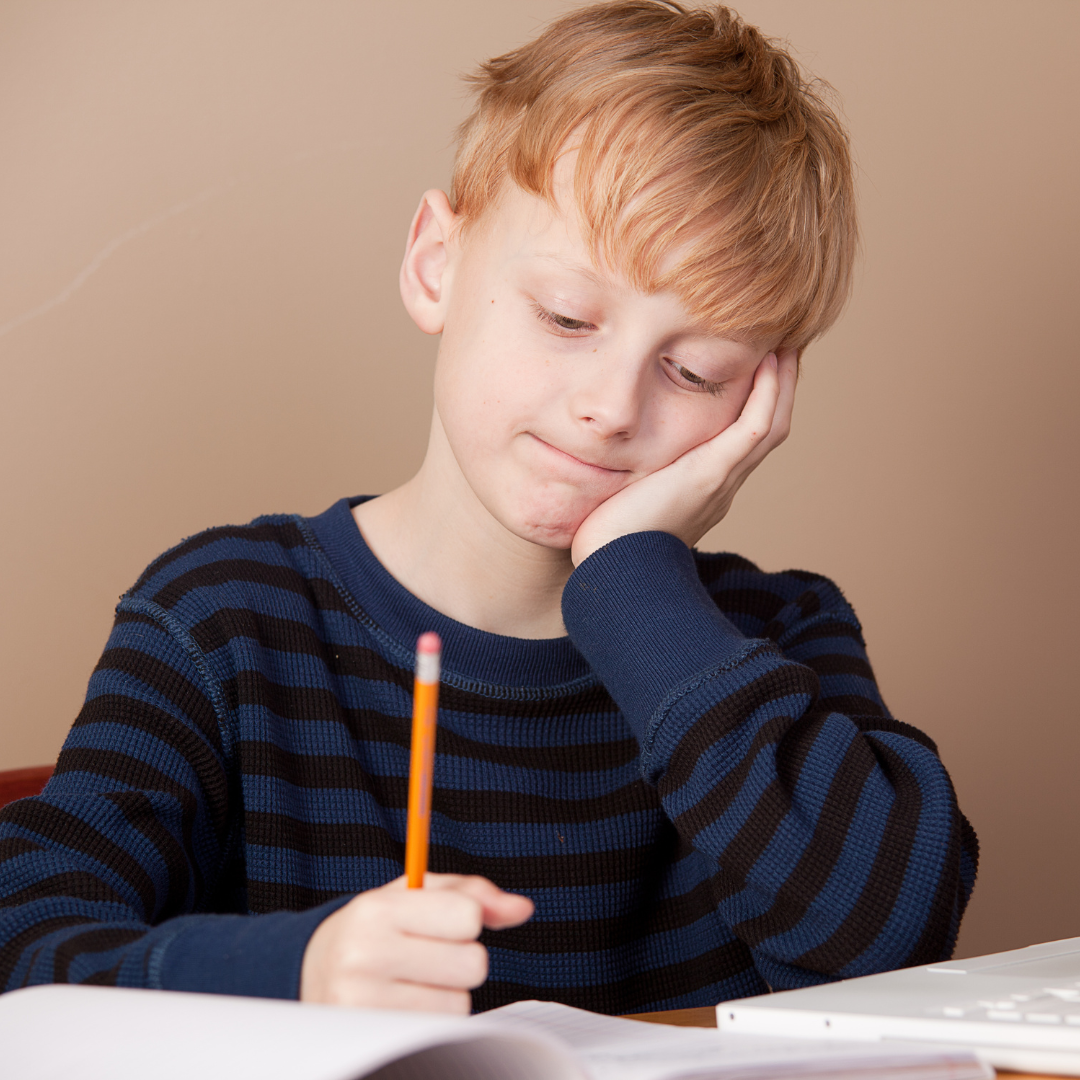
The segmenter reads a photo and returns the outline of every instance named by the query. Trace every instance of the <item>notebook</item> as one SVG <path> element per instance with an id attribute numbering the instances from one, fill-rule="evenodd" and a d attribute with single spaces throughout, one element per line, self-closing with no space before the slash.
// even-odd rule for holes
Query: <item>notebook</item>
<path id="1" fill-rule="evenodd" d="M 1080 1076 L 1080 937 L 970 959 L 938 963 L 765 996 L 725 1002 L 717 1006 L 718 1027 L 726 1032 L 807 1037 L 936 1041 L 973 1048 L 986 1062 L 1003 1069 Z"/>
<path id="2" fill-rule="evenodd" d="M 675 1028 L 604 1016 L 548 1002 L 520 1002 L 470 1018 L 377 1010 L 340 1008 L 261 999 L 99 987 L 54 985 L 19 989 L 0 996 L 0 1062 L 5 1080 L 144 1080 L 361 1080 L 769 1080 L 786 1077 L 892 1080 L 985 1080 L 994 1074 L 968 1051 L 912 1046 L 886 1046 L 723 1034 L 713 1030 Z"/>

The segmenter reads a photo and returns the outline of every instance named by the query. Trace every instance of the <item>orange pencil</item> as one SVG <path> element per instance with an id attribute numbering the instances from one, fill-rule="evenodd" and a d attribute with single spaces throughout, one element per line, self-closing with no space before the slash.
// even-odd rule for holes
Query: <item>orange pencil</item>
<path id="1" fill-rule="evenodd" d="M 438 700 L 441 642 L 437 634 L 428 631 L 418 638 L 415 675 L 405 863 L 408 888 L 422 888 L 427 867 L 430 825 L 431 799 Z"/>

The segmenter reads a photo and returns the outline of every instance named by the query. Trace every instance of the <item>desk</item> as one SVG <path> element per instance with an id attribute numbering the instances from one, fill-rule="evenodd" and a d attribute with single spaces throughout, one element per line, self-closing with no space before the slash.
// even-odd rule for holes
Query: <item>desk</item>
<path id="1" fill-rule="evenodd" d="M 716 1027 L 715 1009 L 708 1007 L 698 1007 L 671 1011 L 637 1014 L 630 1015 L 625 1018 L 655 1023 L 694 1027 Z M 1000 1069 L 998 1073 L 1009 1080 L 1055 1080 L 1040 1074 L 1032 1074 L 1009 1072 Z"/>

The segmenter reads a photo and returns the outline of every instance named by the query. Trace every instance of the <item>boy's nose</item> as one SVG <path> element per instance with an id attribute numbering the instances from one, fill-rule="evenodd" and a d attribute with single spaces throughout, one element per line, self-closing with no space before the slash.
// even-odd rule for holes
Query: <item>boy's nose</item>
<path id="1" fill-rule="evenodd" d="M 571 395 L 569 404 L 574 419 L 589 428 L 594 436 L 603 439 L 626 439 L 636 434 L 641 422 L 642 399 L 638 375 L 627 364 L 621 371 L 617 365 L 596 364 L 575 387 Z"/>

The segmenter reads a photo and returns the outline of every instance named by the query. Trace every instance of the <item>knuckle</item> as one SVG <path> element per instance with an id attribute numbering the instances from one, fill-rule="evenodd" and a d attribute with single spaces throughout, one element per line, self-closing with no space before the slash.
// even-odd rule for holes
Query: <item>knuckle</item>
<path id="1" fill-rule="evenodd" d="M 453 897 L 446 909 L 456 927 L 469 936 L 473 937 L 477 936 L 482 928 L 482 908 L 479 902 L 473 898 L 461 893 L 449 894 Z"/>
<path id="2" fill-rule="evenodd" d="M 349 944 L 349 948 L 343 965 L 349 972 L 358 973 L 365 972 L 378 973 L 387 969 L 387 962 L 386 951 L 382 946 L 378 939 L 365 935 L 360 935 L 353 938 Z"/>
<path id="3" fill-rule="evenodd" d="M 467 985 L 471 988 L 475 988 L 481 985 L 487 978 L 489 966 L 489 958 L 487 949 L 479 943 L 473 943 L 464 947 L 465 951 L 461 959 L 461 970 L 467 981 Z"/>

